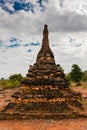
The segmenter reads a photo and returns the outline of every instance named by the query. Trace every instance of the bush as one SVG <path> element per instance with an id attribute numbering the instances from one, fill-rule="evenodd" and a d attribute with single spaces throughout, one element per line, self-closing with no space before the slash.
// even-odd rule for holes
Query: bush
<path id="1" fill-rule="evenodd" d="M 0 80 L 0 88 L 2 89 L 11 88 L 12 87 L 12 83 L 8 80 Z"/>
<path id="2" fill-rule="evenodd" d="M 15 75 L 11 75 L 8 80 L 2 79 L 0 81 L 0 87 L 1 89 L 14 88 L 19 86 L 20 82 L 24 79 L 21 75 L 22 74 L 13 74 Z"/>

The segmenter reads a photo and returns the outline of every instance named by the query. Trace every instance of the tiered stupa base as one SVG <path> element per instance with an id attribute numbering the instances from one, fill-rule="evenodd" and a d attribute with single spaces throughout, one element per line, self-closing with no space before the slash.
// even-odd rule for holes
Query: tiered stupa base
<path id="1" fill-rule="evenodd" d="M 23 119 L 40 118 L 50 118 L 54 119 L 68 117 L 74 117 L 83 116 L 82 110 L 83 111 L 81 99 L 82 98 L 80 93 L 76 93 L 70 90 L 69 88 L 63 89 L 58 88 L 58 86 L 45 85 L 35 86 L 30 86 L 30 87 L 23 84 L 21 84 L 19 91 L 12 95 L 13 99 L 4 109 L 3 111 L 4 115 L 2 117 L 4 120 L 4 117 L 8 119 L 20 119 L 25 118 Z"/>

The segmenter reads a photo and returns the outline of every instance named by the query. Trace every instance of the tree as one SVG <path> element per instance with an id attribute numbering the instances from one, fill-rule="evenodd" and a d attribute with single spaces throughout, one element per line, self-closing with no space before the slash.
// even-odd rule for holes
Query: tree
<path id="1" fill-rule="evenodd" d="M 21 81 L 24 79 L 21 74 L 14 74 L 9 77 L 9 81 L 12 83 L 13 87 L 18 87 Z"/>
<path id="2" fill-rule="evenodd" d="M 21 82 L 23 79 L 22 75 L 20 74 L 14 74 L 10 76 L 9 79 L 9 80 L 13 81 L 17 81 Z"/>
<path id="3" fill-rule="evenodd" d="M 59 65 L 61 64 L 57 64 L 57 67 L 61 69 L 60 70 L 64 75 L 64 69 Z"/>
<path id="4" fill-rule="evenodd" d="M 87 71 L 86 69 L 83 73 L 82 79 L 83 81 L 87 81 Z"/>
<path id="5" fill-rule="evenodd" d="M 65 76 L 66 79 L 70 82 L 71 82 L 71 78 L 70 73 L 67 73 Z"/>
<path id="6" fill-rule="evenodd" d="M 80 85 L 80 82 L 82 78 L 82 72 L 80 68 L 77 64 L 73 64 L 72 67 L 72 69 L 70 73 L 71 79 L 73 81 L 76 83 L 78 84 L 76 85 Z"/>
<path id="7" fill-rule="evenodd" d="M 2 77 L 1 80 L 4 80 L 4 77 Z"/>

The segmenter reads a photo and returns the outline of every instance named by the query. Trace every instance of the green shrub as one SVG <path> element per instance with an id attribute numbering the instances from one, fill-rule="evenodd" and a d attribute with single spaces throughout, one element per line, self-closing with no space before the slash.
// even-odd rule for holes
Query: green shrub
<path id="1" fill-rule="evenodd" d="M 9 77 L 10 78 L 5 80 L 4 78 L 0 80 L 0 89 L 14 88 L 19 86 L 20 82 L 24 79 L 21 75 L 22 74 L 16 74 L 12 75 Z"/>

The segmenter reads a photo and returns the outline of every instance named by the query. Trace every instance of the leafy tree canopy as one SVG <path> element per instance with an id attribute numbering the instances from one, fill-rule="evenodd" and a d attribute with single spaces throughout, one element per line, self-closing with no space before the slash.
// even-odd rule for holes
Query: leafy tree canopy
<path id="1" fill-rule="evenodd" d="M 23 79 L 22 75 L 20 74 L 14 74 L 10 76 L 9 79 L 9 80 L 13 81 L 17 81 L 21 82 Z"/>
<path id="2" fill-rule="evenodd" d="M 80 68 L 77 64 L 73 64 L 72 67 L 71 73 L 70 71 L 71 80 L 77 83 L 81 83 L 80 82 L 82 78 L 82 72 Z"/>

